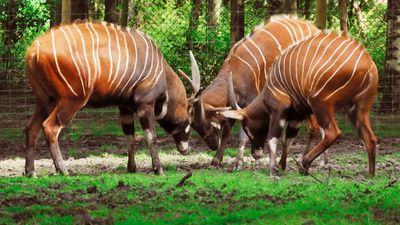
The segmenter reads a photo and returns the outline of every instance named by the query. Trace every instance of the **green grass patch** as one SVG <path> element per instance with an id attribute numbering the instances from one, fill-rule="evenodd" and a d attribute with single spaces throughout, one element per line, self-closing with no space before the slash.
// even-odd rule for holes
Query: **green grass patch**
<path id="1" fill-rule="evenodd" d="M 35 223 L 44 224 L 59 223 L 63 224 L 82 223 L 87 220 L 121 224 L 181 224 L 185 223 L 200 224 L 241 224 L 245 223 L 258 224 L 300 224 L 304 223 L 321 224 L 377 224 L 386 222 L 395 215 L 399 215 L 400 201 L 400 184 L 391 182 L 389 177 L 382 175 L 363 181 L 343 180 L 337 172 L 331 175 L 329 184 L 321 184 L 309 177 L 300 176 L 297 172 L 287 173 L 277 182 L 267 177 L 268 170 L 247 171 L 228 173 L 221 170 L 203 170 L 193 171 L 193 175 L 182 188 L 175 186 L 186 173 L 177 171 L 175 165 L 166 165 L 167 176 L 158 176 L 146 174 L 103 174 L 96 176 L 82 176 L 68 177 L 56 176 L 31 179 L 21 177 L 0 179 L 0 203 L 0 210 L 9 213 L 11 217 L 1 218 L 0 223 Z M 321 180 L 327 180 L 326 172 L 319 172 L 314 174 Z M 12 207 L 4 205 L 13 203 Z"/>

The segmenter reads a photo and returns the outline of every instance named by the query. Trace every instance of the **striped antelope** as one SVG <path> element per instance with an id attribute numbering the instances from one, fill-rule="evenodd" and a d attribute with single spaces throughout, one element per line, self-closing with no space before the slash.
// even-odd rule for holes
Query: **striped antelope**
<path id="1" fill-rule="evenodd" d="M 268 71 L 274 59 L 282 53 L 282 51 L 292 44 L 311 36 L 318 31 L 316 27 L 307 22 L 298 19 L 292 16 L 273 16 L 269 22 L 256 27 L 252 33 L 240 41 L 233 47 L 214 81 L 206 88 L 199 98 L 195 99 L 193 107 L 192 120 L 192 126 L 212 150 L 218 150 L 212 161 L 212 165 L 217 166 L 221 166 L 225 146 L 230 136 L 231 129 L 235 120 L 229 120 L 215 113 L 229 106 L 227 92 L 227 83 L 228 75 L 232 73 L 234 89 L 238 102 L 238 106 L 245 107 L 251 103 L 259 94 L 265 83 Z M 237 156 L 236 169 L 240 169 L 242 165 L 244 149 L 247 139 L 246 134 L 242 131 L 240 135 L 240 146 Z M 286 156 L 290 141 L 294 139 L 290 136 L 288 138 L 288 144 L 284 143 L 283 155 L 280 164 L 284 170 L 286 166 Z M 312 140 L 319 134 L 318 127 L 315 127 L 311 130 L 308 147 Z M 253 156 L 258 159 L 261 155 L 253 153 Z M 316 123 L 312 121 L 308 124 L 312 125 Z"/>
<path id="2" fill-rule="evenodd" d="M 278 140 L 282 132 L 282 122 L 288 121 L 290 130 L 297 131 L 299 123 L 313 113 L 317 120 L 323 139 L 302 159 L 302 167 L 300 171 L 307 174 L 311 163 L 322 153 L 340 136 L 341 132 L 335 120 L 335 112 L 339 110 L 345 111 L 362 139 L 369 158 L 369 175 L 375 175 L 376 144 L 377 140 L 370 126 L 369 113 L 377 91 L 378 77 L 377 69 L 371 58 L 362 46 L 352 39 L 331 33 L 322 33 L 292 47 L 277 58 L 271 68 L 268 79 L 261 95 L 254 100 L 247 108 L 241 110 L 221 112 L 226 117 L 243 120 L 243 126 L 246 127 L 249 135 L 259 132 L 268 133 L 268 143 L 272 153 L 275 154 Z M 262 147 L 265 139 L 254 139 L 252 148 Z M 270 162 L 270 169 L 274 168 L 275 161 L 273 158 Z M 232 93 L 229 98 L 234 99 Z"/>
<path id="3" fill-rule="evenodd" d="M 25 173 L 29 176 L 34 176 L 34 148 L 39 130 L 42 128 L 49 145 L 56 171 L 68 176 L 68 171 L 64 165 L 58 142 L 58 136 L 61 131 L 81 108 L 87 105 L 97 107 L 112 105 L 118 106 L 123 130 L 128 139 L 130 147 L 128 157 L 128 172 L 136 172 L 135 153 L 135 147 L 134 114 L 137 114 L 150 148 L 153 169 L 157 175 L 163 172 L 156 149 L 155 120 L 169 133 L 173 136 L 179 151 L 183 154 L 188 154 L 189 148 L 188 142 L 190 129 L 188 107 L 191 103 L 186 98 L 186 91 L 181 81 L 165 60 L 153 41 L 141 32 L 128 29 L 122 29 L 112 24 L 104 23 L 79 22 L 53 28 L 40 37 L 26 50 L 26 68 L 33 91 L 36 96 L 36 104 L 34 112 L 27 126 L 27 141 Z"/>

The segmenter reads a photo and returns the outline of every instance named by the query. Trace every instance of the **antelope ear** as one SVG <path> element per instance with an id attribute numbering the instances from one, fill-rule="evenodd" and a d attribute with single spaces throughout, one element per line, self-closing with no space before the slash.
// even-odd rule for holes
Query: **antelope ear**
<path id="1" fill-rule="evenodd" d="M 216 113 L 223 115 L 224 117 L 238 120 L 243 120 L 244 117 L 243 116 L 242 112 L 239 110 L 231 110 L 227 111 L 221 111 Z"/>

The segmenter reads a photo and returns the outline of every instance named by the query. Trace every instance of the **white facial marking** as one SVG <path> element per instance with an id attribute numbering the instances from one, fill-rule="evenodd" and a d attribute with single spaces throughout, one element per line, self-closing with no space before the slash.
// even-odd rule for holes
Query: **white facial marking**
<path id="1" fill-rule="evenodd" d="M 324 129 L 320 127 L 319 130 L 320 128 L 320 132 L 321 134 L 323 140 L 325 136 L 325 132 Z"/>
<path id="2" fill-rule="evenodd" d="M 283 126 L 284 128 L 286 121 L 285 119 L 281 119 L 280 121 L 279 119 L 279 124 L 282 128 Z"/>
<path id="3" fill-rule="evenodd" d="M 190 124 L 185 128 L 185 132 L 188 133 L 190 130 Z"/>
<path id="4" fill-rule="evenodd" d="M 211 122 L 211 125 L 217 129 L 220 130 L 221 128 L 220 124 L 219 124 L 215 122 Z"/>
<path id="5" fill-rule="evenodd" d="M 182 150 L 187 150 L 189 146 L 189 144 L 186 140 L 185 142 L 180 142 L 179 145 L 179 149 Z"/>

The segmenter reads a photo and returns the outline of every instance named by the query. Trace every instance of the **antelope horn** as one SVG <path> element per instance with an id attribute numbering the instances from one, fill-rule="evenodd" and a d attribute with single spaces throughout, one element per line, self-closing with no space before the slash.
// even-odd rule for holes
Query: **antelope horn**
<path id="1" fill-rule="evenodd" d="M 197 93 L 200 89 L 201 82 L 199 69 L 198 66 L 198 65 L 192 52 L 193 51 L 189 51 L 190 58 L 191 64 L 192 80 L 195 93 Z"/>
<path id="2" fill-rule="evenodd" d="M 181 76 L 186 80 L 188 81 L 191 86 L 193 92 L 192 94 L 192 98 L 199 92 L 201 83 L 200 74 L 197 62 L 196 61 L 192 52 L 193 51 L 189 51 L 190 58 L 191 64 L 192 79 L 181 70 L 179 69 L 178 71 Z"/>
<path id="3" fill-rule="evenodd" d="M 230 105 L 232 109 L 236 110 L 240 109 L 240 108 L 237 103 L 235 96 L 233 84 L 232 73 L 231 71 L 228 77 L 228 99 L 229 105 Z"/>
<path id="4" fill-rule="evenodd" d="M 199 99 L 193 103 L 194 105 L 194 115 L 196 120 L 205 121 L 206 118 L 205 117 L 204 105 L 203 104 L 201 98 L 197 98 Z"/>

